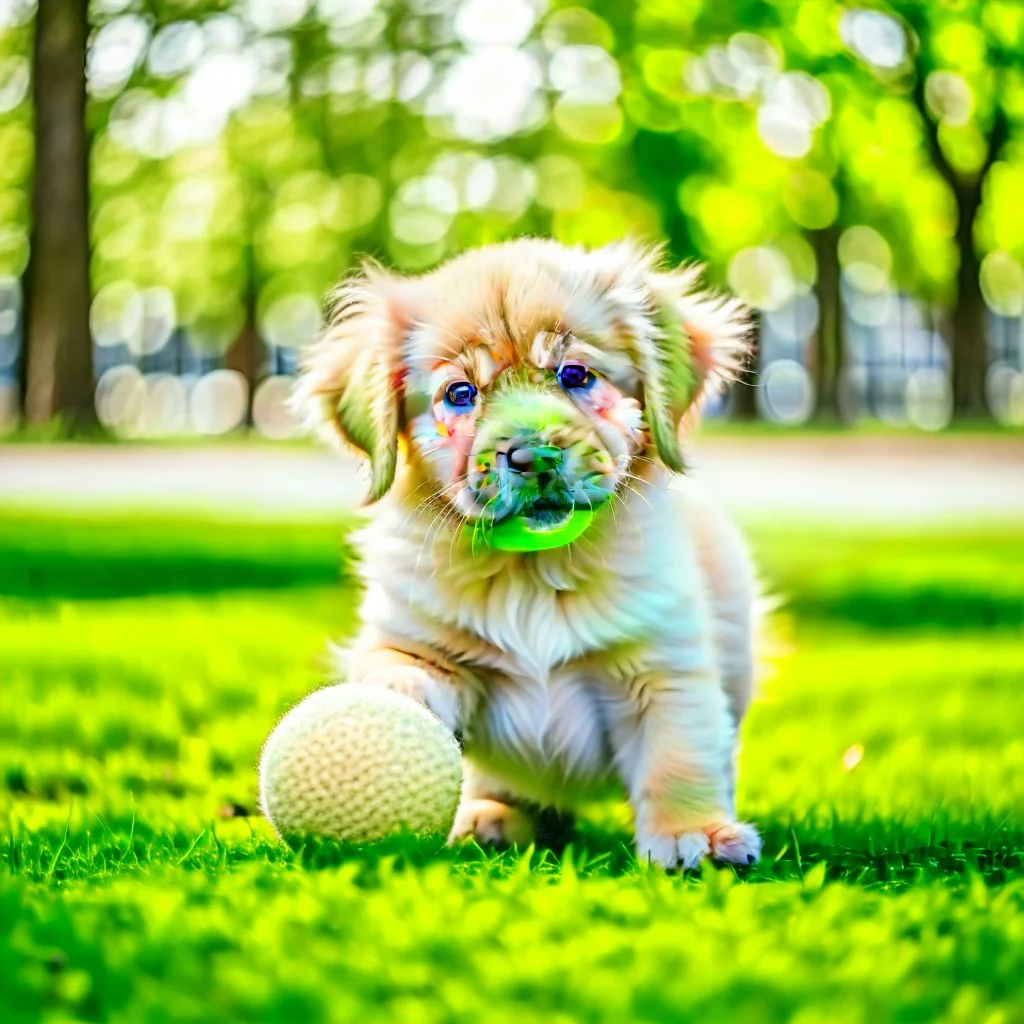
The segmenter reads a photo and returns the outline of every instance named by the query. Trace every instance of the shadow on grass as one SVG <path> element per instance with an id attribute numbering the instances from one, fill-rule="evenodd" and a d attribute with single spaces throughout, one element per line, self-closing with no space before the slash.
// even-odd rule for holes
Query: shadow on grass
<path id="1" fill-rule="evenodd" d="M 44 515 L 0 514 L 0 595 L 35 600 L 109 599 L 153 595 L 284 588 L 335 583 L 347 576 L 353 565 L 353 553 L 345 538 L 352 524 L 285 524 L 123 517 L 69 519 Z"/>
<path id="2" fill-rule="evenodd" d="M 0 512 L 0 595 L 29 600 L 107 599 L 164 594 L 210 594 L 222 591 L 290 588 L 355 580 L 354 553 L 347 536 L 357 522 L 352 516 L 336 523 L 271 523 L 128 516 L 74 516 Z M 860 533 L 817 531 L 815 544 L 807 544 L 807 529 L 761 526 L 750 531 L 770 589 L 784 596 L 787 612 L 803 623 L 833 622 L 882 630 L 913 629 L 969 630 L 979 628 L 1021 628 L 1024 624 L 1024 534 L 1011 528 L 914 538 L 897 530 Z"/>

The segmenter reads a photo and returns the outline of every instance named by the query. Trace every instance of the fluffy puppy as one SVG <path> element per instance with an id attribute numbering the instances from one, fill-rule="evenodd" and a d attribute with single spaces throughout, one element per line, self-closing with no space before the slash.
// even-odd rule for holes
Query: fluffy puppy
<path id="1" fill-rule="evenodd" d="M 679 434 L 705 388 L 740 367 L 747 323 L 736 303 L 701 292 L 694 269 L 662 270 L 657 254 L 623 243 L 590 251 L 529 239 L 469 251 L 421 278 L 399 278 L 373 266 L 339 286 L 326 330 L 304 361 L 297 399 L 315 422 L 368 457 L 373 515 L 359 537 L 365 586 L 361 631 L 347 655 L 348 679 L 391 687 L 424 703 L 464 739 L 465 790 L 452 839 L 471 834 L 486 843 L 529 842 L 541 808 L 566 810 L 610 792 L 624 792 L 634 809 L 637 855 L 668 867 L 693 867 L 709 854 L 722 861 L 752 863 L 761 851 L 756 829 L 735 819 L 733 749 L 752 686 L 753 572 L 736 529 L 683 477 Z M 481 524 L 517 515 L 549 523 L 580 507 L 598 509 L 584 537 L 561 549 L 508 554 L 477 543 Z"/>

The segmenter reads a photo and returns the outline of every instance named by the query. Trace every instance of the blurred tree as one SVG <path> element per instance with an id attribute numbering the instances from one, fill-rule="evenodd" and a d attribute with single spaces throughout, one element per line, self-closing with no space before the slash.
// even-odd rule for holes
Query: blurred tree
<path id="1" fill-rule="evenodd" d="M 673 5 L 644 0 L 633 7 L 630 46 L 617 54 L 626 75 L 627 109 L 637 126 L 635 154 L 641 186 L 658 198 L 666 230 L 675 247 L 712 258 L 712 267 L 746 245 L 777 244 L 786 217 L 812 242 L 815 287 L 820 318 L 811 364 L 815 368 L 818 417 L 843 417 L 841 382 L 846 353 L 841 281 L 882 294 L 889 280 L 922 301 L 927 323 L 932 302 L 950 306 L 955 407 L 958 416 L 983 413 L 987 353 L 979 228 L 986 177 L 1005 149 L 1010 121 L 1024 112 L 1021 66 L 1024 49 L 1024 5 L 996 0 L 954 5 L 905 2 L 861 8 L 836 2 L 774 6 L 754 0 L 726 5 L 696 2 Z M 840 271 L 839 249 L 844 229 L 874 224 L 883 235 L 868 233 L 872 261 L 858 262 L 864 246 L 848 244 L 850 270 Z M 1019 220 L 1008 203 L 1009 174 L 999 210 L 990 212 L 985 236 L 1019 241 L 1005 224 Z M 749 109 L 751 118 L 707 116 L 701 98 Z M 677 176 L 683 223 L 659 184 L 669 166 Z M 813 133 L 802 123 L 817 103 L 814 82 L 829 104 Z M 1008 258 L 996 269 L 1012 278 L 1018 266 Z M 629 21 L 623 5 L 611 3 L 620 27 Z M 663 140 L 652 144 L 644 136 L 660 132 Z"/>
<path id="2" fill-rule="evenodd" d="M 811 288 L 822 313 L 814 350 L 806 355 L 816 378 L 819 414 L 832 419 L 840 416 L 838 397 L 843 355 L 837 248 L 839 207 L 831 180 L 836 175 L 837 159 L 829 126 L 829 93 L 819 80 L 840 64 L 847 73 L 854 70 L 829 19 L 834 4 L 815 4 L 811 19 L 792 10 L 754 2 L 725 5 L 707 3 L 671 4 L 637 2 L 629 51 L 619 55 L 624 70 L 626 110 L 637 127 L 633 152 L 641 187 L 659 199 L 664 228 L 676 256 L 709 259 L 712 279 L 726 277 L 754 309 L 757 322 Z M 754 418 L 757 410 L 753 376 L 734 389 L 729 408 L 735 418 Z"/>
<path id="3" fill-rule="evenodd" d="M 922 126 L 931 163 L 953 197 L 956 216 L 956 294 L 950 324 L 954 412 L 959 417 L 987 416 L 986 379 L 989 357 L 986 305 L 982 290 L 978 227 L 990 171 L 1001 157 L 1010 138 L 1012 120 L 1024 113 L 1024 6 L 1002 0 L 986 0 L 957 4 L 927 4 L 896 0 L 892 8 L 909 31 L 901 61 L 878 58 L 886 53 L 886 39 L 862 38 L 861 55 L 879 76 L 909 93 Z M 888 48 L 897 45 L 890 31 Z"/>
<path id="4" fill-rule="evenodd" d="M 857 322 L 859 293 L 877 310 L 896 308 L 896 291 L 952 308 L 959 394 L 984 388 L 983 303 L 997 286 L 1014 293 L 997 310 L 1016 316 L 1024 220 L 1016 211 L 1024 173 L 1005 137 L 1024 111 L 1019 62 L 1023 6 L 999 0 L 951 5 L 818 3 L 781 6 L 757 0 L 595 0 L 587 5 L 529 0 L 188 0 L 94 0 L 88 58 L 88 124 L 92 134 L 93 330 L 104 367 L 129 360 L 144 372 L 227 363 L 255 384 L 266 368 L 290 369 L 295 351 L 316 332 L 319 297 L 362 252 L 414 273 L 464 247 L 531 231 L 593 246 L 623 235 L 667 241 L 672 258 L 705 260 L 711 282 L 742 292 L 783 346 L 814 375 L 819 416 L 838 416 L 848 321 L 857 351 L 877 325 Z M 20 234 L 30 219 L 19 205 L 23 159 L 0 165 L 0 271 L 18 275 Z M 0 51 L 0 131 L 6 152 L 21 153 L 26 117 L 5 104 L 21 71 Z M 53 11 L 82 8 L 65 0 L 43 0 L 40 42 Z M 752 412 L 753 388 L 737 388 L 734 410 Z M 79 323 L 86 320 L 80 272 L 77 303 Z M 804 350 L 817 315 L 816 344 Z"/>
<path id="5" fill-rule="evenodd" d="M 90 289 L 89 260 L 88 147 L 85 118 L 87 14 L 87 0 L 40 0 L 36 20 L 33 79 L 35 159 L 32 181 L 31 245 L 27 280 L 24 415 L 29 422 L 46 422 L 59 415 L 73 430 L 91 426 L 95 421 L 93 394 L 92 347 L 89 326 Z"/>
<path id="6" fill-rule="evenodd" d="M 925 32 L 915 59 L 914 102 L 926 127 L 929 150 L 936 168 L 956 199 L 958 264 L 957 299 L 952 320 L 953 389 L 955 410 L 961 416 L 979 416 L 987 413 L 985 386 L 988 356 L 985 304 L 980 285 L 980 263 L 975 234 L 986 179 L 1009 138 L 1010 128 L 1005 102 L 1012 95 L 1004 68 L 1010 52 L 1019 63 L 1024 37 L 1019 28 L 1013 49 L 1007 49 L 986 38 L 981 53 L 972 52 L 979 8 L 974 7 L 974 23 L 952 28 L 952 32 L 964 33 L 964 42 L 947 53 L 935 42 L 936 33 Z M 950 66 L 971 73 L 976 80 L 975 89 L 988 84 L 991 93 L 975 97 L 981 113 L 970 127 L 985 139 L 957 140 L 942 124 L 952 119 L 942 100 L 939 75 L 949 72 Z M 965 142 L 976 147 L 979 157 L 964 159 L 959 149 Z M 907 15 L 919 23 L 921 12 L 907 9 Z M 929 103 L 929 83 L 936 86 L 934 99 Z M 951 34 L 948 24 L 940 29 L 944 35 Z"/>

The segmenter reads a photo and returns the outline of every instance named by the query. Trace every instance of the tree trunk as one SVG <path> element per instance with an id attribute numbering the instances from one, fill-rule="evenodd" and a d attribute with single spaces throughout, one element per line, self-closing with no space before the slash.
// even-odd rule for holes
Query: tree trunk
<path id="1" fill-rule="evenodd" d="M 957 281 L 957 302 L 952 319 L 952 378 L 954 415 L 959 419 L 986 417 L 988 413 L 985 388 L 988 365 L 988 350 L 984 299 L 980 284 L 980 266 L 973 238 L 973 227 L 981 200 L 981 181 L 976 184 L 960 184 L 955 190 L 959 217 L 956 238 L 960 264 Z"/>
<path id="2" fill-rule="evenodd" d="M 246 425 L 252 425 L 252 401 L 255 388 L 258 383 L 264 356 L 263 346 L 258 331 L 256 303 L 257 299 L 252 285 L 247 285 L 245 297 L 246 315 L 241 331 L 233 344 L 225 355 L 225 367 L 238 372 L 245 378 L 248 387 L 247 410 L 245 420 Z"/>
<path id="3" fill-rule="evenodd" d="M 244 277 L 242 286 L 245 318 L 239 335 L 225 354 L 224 367 L 241 373 L 247 384 L 247 401 L 244 425 L 251 427 L 254 392 L 264 366 L 266 351 L 259 334 L 258 322 L 259 274 L 256 255 L 257 211 L 259 183 L 254 173 L 244 163 L 240 169 L 243 203 L 245 236 L 241 257 L 241 264 Z"/>
<path id="4" fill-rule="evenodd" d="M 87 0 L 39 0 L 34 49 L 35 162 L 32 187 L 32 226 L 25 342 L 26 373 L 25 418 L 35 424 L 60 416 L 72 430 L 95 424 L 92 348 L 89 325 L 90 285 L 88 218 L 88 146 L 85 122 L 86 81 Z"/>
<path id="5" fill-rule="evenodd" d="M 758 419 L 757 395 L 760 341 L 761 317 L 759 311 L 751 310 L 752 329 L 751 334 L 751 350 L 745 370 L 740 374 L 739 379 L 730 387 L 729 418 L 734 421 L 754 421 Z"/>
<path id="6" fill-rule="evenodd" d="M 834 224 L 811 233 L 818 268 L 817 295 L 819 307 L 819 320 L 816 357 L 814 361 L 816 394 L 815 419 L 827 422 L 841 422 L 847 419 L 842 405 L 841 388 L 846 362 L 844 330 L 842 311 L 838 253 L 839 227 Z"/>
<path id="7" fill-rule="evenodd" d="M 980 268 L 973 236 L 974 223 L 981 203 L 983 184 L 990 169 L 999 156 L 1009 137 L 1009 122 L 999 94 L 1001 76 L 997 74 L 996 102 L 984 160 L 976 176 L 966 181 L 954 171 L 941 147 L 937 125 L 929 113 L 925 95 L 925 84 L 929 70 L 920 60 L 917 64 L 913 98 L 923 123 L 927 141 L 934 165 L 955 196 L 958 218 L 956 241 L 959 258 L 956 306 L 951 317 L 952 337 L 951 350 L 954 418 L 989 417 L 986 398 L 985 381 L 988 365 L 988 350 L 985 326 L 985 306 L 980 286 Z"/>

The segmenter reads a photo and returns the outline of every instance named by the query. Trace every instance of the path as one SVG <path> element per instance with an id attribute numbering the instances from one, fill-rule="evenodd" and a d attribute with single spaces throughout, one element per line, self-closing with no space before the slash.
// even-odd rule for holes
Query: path
<path id="1" fill-rule="evenodd" d="M 812 518 L 896 520 L 910 522 L 983 515 L 998 518 L 1024 516 L 1024 437 L 918 437 L 808 436 L 778 437 L 699 437 L 689 451 L 693 470 L 730 509 L 746 518 L 782 514 Z M 50 505 L 97 508 L 129 506 L 168 509 L 249 511 L 254 515 L 321 515 L 360 503 L 363 493 L 362 477 L 355 461 L 315 448 L 240 443 L 220 445 L 0 445 L 0 505 Z"/>

